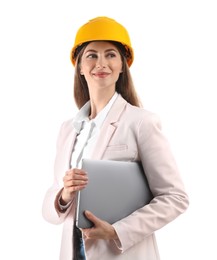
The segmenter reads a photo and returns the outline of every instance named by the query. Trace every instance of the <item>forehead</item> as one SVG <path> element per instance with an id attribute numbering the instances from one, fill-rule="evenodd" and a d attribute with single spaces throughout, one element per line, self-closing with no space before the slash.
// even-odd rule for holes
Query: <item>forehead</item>
<path id="1" fill-rule="evenodd" d="M 89 50 L 105 50 L 109 49 L 110 50 L 114 50 L 118 52 L 119 52 L 118 48 L 113 44 L 111 42 L 105 41 L 95 41 L 91 42 L 86 46 L 85 51 L 86 53 Z"/>

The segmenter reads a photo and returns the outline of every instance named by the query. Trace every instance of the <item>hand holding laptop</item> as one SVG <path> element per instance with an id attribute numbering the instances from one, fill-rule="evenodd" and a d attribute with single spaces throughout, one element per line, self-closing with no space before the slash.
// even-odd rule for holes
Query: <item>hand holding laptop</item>
<path id="1" fill-rule="evenodd" d="M 109 223 L 102 220 L 98 218 L 93 214 L 89 211 L 85 211 L 85 215 L 93 224 L 94 228 L 88 228 L 82 229 L 83 236 L 89 239 L 111 239 L 115 240 L 118 239 L 117 233 L 116 232 L 112 225 L 109 224 Z"/>
<path id="2" fill-rule="evenodd" d="M 89 228 L 93 226 L 93 222 L 86 218 L 84 212 L 87 210 L 93 213 L 98 218 L 112 224 L 121 219 L 129 215 L 136 210 L 146 205 L 153 197 L 148 185 L 143 169 L 140 163 L 136 162 L 129 162 L 105 160 L 99 160 L 83 159 L 82 164 L 82 169 L 86 171 L 88 176 L 88 184 L 85 189 L 81 190 L 78 194 L 76 223 L 79 228 Z"/>

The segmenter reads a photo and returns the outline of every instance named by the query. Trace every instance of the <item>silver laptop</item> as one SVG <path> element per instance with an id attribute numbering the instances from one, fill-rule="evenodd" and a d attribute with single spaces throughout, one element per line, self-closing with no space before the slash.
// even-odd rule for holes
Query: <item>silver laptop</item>
<path id="1" fill-rule="evenodd" d="M 93 226 L 93 223 L 91 222 L 85 217 L 84 213 L 85 209 L 90 211 L 99 218 L 112 224 L 121 219 L 131 214 L 131 213 L 149 203 L 153 196 L 150 190 L 141 164 L 136 162 L 129 162 L 106 160 L 99 160 L 83 159 L 82 164 L 82 168 L 87 172 L 89 181 L 87 187 L 78 193 L 77 204 L 76 223 L 79 228 L 88 228 Z"/>

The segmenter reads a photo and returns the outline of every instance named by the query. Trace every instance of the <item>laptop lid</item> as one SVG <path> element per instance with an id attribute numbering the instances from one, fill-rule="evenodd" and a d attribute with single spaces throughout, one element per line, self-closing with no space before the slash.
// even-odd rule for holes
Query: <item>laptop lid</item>
<path id="1" fill-rule="evenodd" d="M 100 160 L 82 159 L 82 168 L 87 172 L 89 181 L 86 188 L 78 192 L 77 204 L 76 223 L 79 228 L 88 228 L 94 225 L 85 217 L 84 213 L 85 209 L 90 211 L 99 218 L 112 224 L 121 219 L 131 214 L 131 213 L 149 203 L 153 196 L 150 190 L 141 164 L 137 162 L 130 162 L 107 160 Z"/>

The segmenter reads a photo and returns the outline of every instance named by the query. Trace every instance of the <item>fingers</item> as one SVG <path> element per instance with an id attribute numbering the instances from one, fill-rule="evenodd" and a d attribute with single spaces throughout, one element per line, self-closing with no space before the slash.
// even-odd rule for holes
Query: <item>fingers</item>
<path id="1" fill-rule="evenodd" d="M 85 188 L 88 182 L 88 180 L 87 173 L 80 169 L 75 168 L 67 171 L 66 172 L 64 177 L 63 178 L 63 190 L 61 196 L 62 202 L 63 200 L 66 204 L 67 203 L 72 200 L 73 197 L 75 192 L 81 190 Z"/>
<path id="2" fill-rule="evenodd" d="M 82 189 L 87 186 L 88 180 L 87 173 L 80 169 L 75 168 L 67 171 L 64 177 L 63 176 L 64 188 L 66 189 L 70 192 L 76 191 Z"/>
<path id="3" fill-rule="evenodd" d="M 66 177 L 76 179 L 87 179 L 87 173 L 81 169 L 74 168 L 72 169 L 68 169 L 70 170 L 66 171 L 66 173 L 64 177 Z"/>
<path id="4" fill-rule="evenodd" d="M 92 228 L 82 229 L 81 229 L 85 238 L 88 239 L 117 239 L 117 235 L 115 230 L 113 226 L 107 222 L 100 219 L 93 214 L 89 211 L 85 211 L 85 215 L 88 219 L 94 223 L 94 225 Z"/>

